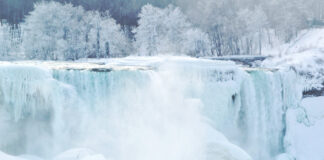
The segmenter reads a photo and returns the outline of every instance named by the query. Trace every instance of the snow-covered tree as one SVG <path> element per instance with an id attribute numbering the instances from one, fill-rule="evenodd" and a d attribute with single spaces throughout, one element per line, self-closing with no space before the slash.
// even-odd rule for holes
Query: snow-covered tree
<path id="1" fill-rule="evenodd" d="M 187 21 L 187 17 L 181 12 L 180 8 L 171 5 L 164 9 L 163 8 L 164 16 L 161 20 L 162 25 L 160 26 L 164 28 L 162 33 L 161 32 L 162 38 L 161 44 L 158 48 L 158 52 L 161 53 L 170 53 L 174 52 L 176 54 L 188 54 L 184 52 L 181 53 L 181 47 L 183 42 L 184 42 L 187 30 L 191 28 L 191 24 Z"/>
<path id="2" fill-rule="evenodd" d="M 8 56 L 10 49 L 10 26 L 6 24 L 1 24 L 0 22 L 0 56 L 4 57 Z"/>
<path id="3" fill-rule="evenodd" d="M 77 59 L 83 57 L 84 41 L 84 37 L 86 23 L 84 23 L 83 14 L 84 16 L 84 10 L 80 7 L 74 7 L 70 4 L 65 4 L 65 5 L 55 2 L 43 2 L 35 4 L 35 10 L 31 12 L 29 16 L 26 17 L 24 27 L 24 38 L 23 45 L 25 53 L 28 58 L 35 59 L 47 59 L 58 60 Z"/>
<path id="4" fill-rule="evenodd" d="M 259 7 L 255 7 L 254 9 L 245 9 L 241 10 L 238 12 L 237 21 L 239 22 L 237 34 L 240 38 L 241 44 L 240 48 L 242 48 L 243 55 L 244 54 L 261 54 L 262 50 L 262 42 L 264 34 L 268 24 L 267 18 L 263 10 Z"/>
<path id="5" fill-rule="evenodd" d="M 211 54 L 211 46 L 210 41 L 208 35 L 200 30 L 201 29 L 193 28 L 195 29 L 190 29 L 184 34 L 186 34 L 183 43 L 182 53 L 185 53 L 191 56 L 199 57 L 202 56 L 210 56 Z"/>
<path id="6" fill-rule="evenodd" d="M 114 19 L 110 17 L 109 13 L 107 12 L 101 14 L 98 12 L 92 12 L 88 15 L 89 19 L 89 25 L 91 26 L 88 38 L 91 45 L 90 52 L 89 56 L 98 58 L 103 57 L 117 57 L 124 56 L 130 54 L 131 50 L 131 45 L 129 40 L 126 35 L 122 30 L 120 26 L 121 25 L 118 25 Z"/>
<path id="7" fill-rule="evenodd" d="M 205 43 L 202 45 L 196 45 L 195 43 L 199 41 L 205 42 L 205 39 L 201 40 L 198 38 L 202 38 L 204 34 L 193 29 L 192 25 L 188 21 L 186 16 L 182 13 L 180 9 L 171 5 L 164 9 L 157 8 L 150 5 L 145 5 L 142 9 L 140 14 L 139 25 L 134 31 L 136 40 L 135 45 L 138 49 L 137 51 L 139 55 L 151 55 L 149 56 L 160 54 L 170 54 L 185 55 L 183 54 L 193 55 L 193 51 L 196 50 L 191 48 L 195 46 L 200 47 L 209 45 L 209 43 Z M 196 51 L 200 51 L 203 49 L 197 49 Z M 189 44 L 194 46 L 188 47 Z"/>
<path id="8" fill-rule="evenodd" d="M 13 26 L 8 25 L 10 24 L 4 23 L 0 23 L 0 58 L 19 58 L 21 57 L 20 52 L 22 39 L 21 38 L 21 29 L 19 25 Z"/>
<path id="9" fill-rule="evenodd" d="M 136 42 L 135 41 L 135 46 L 138 50 L 138 54 L 141 55 L 153 55 L 157 54 L 157 48 L 161 39 L 162 34 L 163 30 L 161 19 L 165 16 L 162 9 L 157 8 L 152 6 L 153 5 L 145 5 L 142 9 L 140 14 L 139 15 L 139 26 L 134 30 Z"/>
<path id="10" fill-rule="evenodd" d="M 25 53 L 28 58 L 35 59 L 67 60 L 75 60 L 81 58 L 94 57 L 98 58 L 102 57 L 119 56 L 127 54 L 129 51 L 129 45 L 128 40 L 118 24 L 109 16 L 108 11 L 105 15 L 98 12 L 87 12 L 81 7 L 75 7 L 70 4 L 63 4 L 56 2 L 42 2 L 35 5 L 35 10 L 30 13 L 26 18 L 24 26 L 24 40 L 23 45 Z"/>
<path id="11" fill-rule="evenodd" d="M 259 2 L 255 0 L 201 0 L 197 1 L 193 0 L 177 0 L 177 4 L 180 5 L 188 16 L 191 22 L 200 27 L 203 31 L 208 33 L 209 38 L 211 42 L 211 50 L 213 54 L 218 56 L 225 55 L 250 54 L 258 54 L 261 52 L 262 44 L 261 39 L 263 39 L 264 35 L 263 31 L 268 28 L 268 21 L 267 16 Z"/>
<path id="12" fill-rule="evenodd" d="M 282 0 L 280 1 L 273 1 L 265 2 L 264 9 L 266 12 L 269 22 L 271 28 L 274 29 L 278 37 L 282 38 L 283 40 L 287 42 L 289 41 L 297 35 L 297 32 L 307 27 L 308 16 L 307 9 L 305 7 L 308 2 L 303 0 Z"/>
<path id="13" fill-rule="evenodd" d="M 127 36 L 135 39 L 137 52 L 141 55 L 152 55 L 166 53 L 184 54 L 179 43 L 185 40 L 189 29 L 195 27 L 208 34 L 213 55 L 252 54 L 261 54 L 263 46 L 272 46 L 274 40 L 279 43 L 291 41 L 299 31 L 313 27 L 324 26 L 324 0 L 318 0 L 193 0 L 118 0 L 114 1 L 108 0 L 51 0 L 57 2 L 50 2 L 46 0 L 35 5 L 35 9 L 27 16 L 23 31 L 27 39 L 24 43 L 27 57 L 46 59 L 75 59 L 83 57 L 102 57 L 119 56 L 127 54 L 132 50 Z M 11 25 L 20 21 L 33 8 L 31 3 L 41 0 L 22 1 L 2 0 L 0 4 L 0 18 L 7 18 Z M 132 28 L 138 26 L 133 33 L 126 35 L 116 23 L 123 24 L 122 28 Z M 117 22 L 102 12 L 110 9 L 111 16 L 115 18 Z M 80 7 L 73 7 L 79 5 L 85 7 L 85 11 Z M 169 3 L 179 7 L 168 6 Z M 139 12 L 139 22 L 136 16 Z M 149 3 L 153 5 L 144 5 Z"/>

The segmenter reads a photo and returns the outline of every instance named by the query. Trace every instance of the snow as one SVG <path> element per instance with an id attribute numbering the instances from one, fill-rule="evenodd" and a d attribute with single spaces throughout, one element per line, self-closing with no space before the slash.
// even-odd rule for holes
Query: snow
<path id="1" fill-rule="evenodd" d="M 296 160 L 294 157 L 286 153 L 285 153 L 278 155 L 275 160 Z"/>
<path id="2" fill-rule="evenodd" d="M 0 61 L 0 65 L 33 66 L 50 69 L 59 70 L 94 70 L 98 69 L 107 70 L 148 70 L 156 68 L 163 64 L 168 63 L 195 64 L 198 65 L 211 66 L 209 67 L 216 66 L 230 66 L 228 65 L 234 66 L 234 62 L 216 61 L 204 59 L 199 59 L 190 57 L 164 56 L 148 57 L 140 56 L 142 57 L 134 56 L 129 56 L 131 57 L 121 58 L 97 59 L 83 59 L 76 61 L 34 61 L 30 60 L 26 61 Z"/>
<path id="3" fill-rule="evenodd" d="M 287 137 L 288 153 L 296 157 L 297 160 L 323 160 L 324 156 L 323 148 L 324 140 L 323 136 L 324 134 L 324 97 L 312 97 L 303 99 L 301 104 L 305 109 L 299 109 L 289 110 L 287 118 L 288 122 L 287 127 Z"/>
<path id="4" fill-rule="evenodd" d="M 288 44 L 288 46 L 284 52 L 287 54 L 292 53 L 298 53 L 303 52 L 309 50 L 315 49 L 321 51 L 319 52 L 323 52 L 324 50 L 324 29 L 320 28 L 316 28 L 314 29 L 310 29 L 300 32 L 298 36 Z"/>
<path id="5" fill-rule="evenodd" d="M 117 64 L 108 64 L 97 62 L 78 62 L 58 61 L 14 61 L 10 62 L 4 61 L 0 61 L 0 65 L 5 65 L 10 66 L 8 65 L 25 66 L 30 66 L 39 67 L 47 69 L 60 70 L 95 70 L 103 71 L 120 70 L 146 70 L 150 69 L 149 67 L 145 66 L 137 65 L 139 66 L 133 66 L 130 64 L 121 65 Z"/>
<path id="6" fill-rule="evenodd" d="M 288 44 L 285 44 L 276 48 L 278 49 L 277 55 L 271 55 L 274 57 L 266 59 L 261 66 L 271 68 L 277 68 L 285 70 L 291 69 L 297 72 L 300 76 L 304 85 L 304 91 L 315 89 L 319 89 L 323 87 L 324 77 L 324 29 L 311 29 L 313 30 L 308 30 L 301 32 L 297 38 Z"/>
<path id="7" fill-rule="evenodd" d="M 321 51 L 323 51 L 324 47 L 324 37 L 323 32 L 324 34 L 324 29 L 322 28 L 312 28 L 314 29 L 309 29 L 300 31 L 298 35 L 288 43 L 285 43 L 277 39 L 275 39 L 275 44 L 274 42 L 273 47 L 269 47 L 263 48 L 263 52 L 262 55 L 268 56 L 279 57 L 284 56 L 288 54 L 293 54 L 303 52 L 308 50 L 317 49 Z"/>
<path id="8" fill-rule="evenodd" d="M 21 158 L 9 155 L 0 151 L 0 160 L 27 160 L 22 158 Z"/>
<path id="9" fill-rule="evenodd" d="M 103 155 L 97 154 L 91 150 L 90 149 L 82 148 L 75 148 L 77 149 L 72 149 L 64 152 L 55 157 L 54 160 L 107 160 Z"/>
<path id="10" fill-rule="evenodd" d="M 211 60 L 211 57 L 207 58 L 195 58 L 183 56 L 156 56 L 152 57 L 138 56 L 130 56 L 123 58 L 116 58 L 88 59 L 81 59 L 77 61 L 42 61 L 34 60 L 4 61 L 0 61 L 0 66 L 18 66 L 22 67 L 25 66 L 29 67 L 32 66 L 52 70 L 77 70 L 100 71 L 107 71 L 134 70 L 153 70 L 158 68 L 164 65 L 179 64 L 190 66 L 191 65 L 201 66 L 205 66 L 211 68 L 215 67 L 220 68 L 232 68 L 238 67 L 246 71 L 255 71 L 259 70 L 268 71 L 274 72 L 278 70 L 277 68 L 263 67 L 254 67 L 242 66 L 231 61 L 230 60 L 231 58 L 238 59 L 242 58 L 251 61 L 256 57 L 254 56 L 241 56 L 227 57 L 224 59 L 215 60 Z M 263 57 L 258 57 L 256 58 L 265 58 Z"/>
<path id="11" fill-rule="evenodd" d="M 91 150 L 90 149 L 82 148 L 74 148 L 76 149 L 71 149 L 60 154 L 52 159 L 53 160 L 109 160 L 111 159 L 106 159 L 103 155 L 99 154 L 97 154 Z M 0 160 L 45 160 L 34 156 L 27 155 L 19 156 L 12 156 L 7 154 L 0 151 Z"/>

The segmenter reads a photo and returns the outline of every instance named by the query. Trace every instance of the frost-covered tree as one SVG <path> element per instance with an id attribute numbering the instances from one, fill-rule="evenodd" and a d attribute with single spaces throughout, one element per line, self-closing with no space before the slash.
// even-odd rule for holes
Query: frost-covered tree
<path id="1" fill-rule="evenodd" d="M 20 26 L 16 25 L 15 27 L 8 25 L 10 24 L 4 23 L 0 23 L 0 58 L 11 58 L 9 59 L 19 58 L 21 57 L 20 52 L 22 39 L 21 38 L 21 30 Z"/>
<path id="2" fill-rule="evenodd" d="M 237 20 L 239 23 L 239 29 L 237 30 L 237 34 L 240 38 L 240 42 L 241 44 L 240 48 L 242 49 L 243 54 L 261 54 L 262 50 L 262 43 L 263 37 L 267 28 L 268 23 L 267 18 L 263 10 L 259 7 L 255 7 L 254 9 L 244 9 L 239 11 L 238 13 Z"/>
<path id="3" fill-rule="evenodd" d="M 195 28 L 191 29 L 189 29 L 185 34 L 185 38 L 182 44 L 183 44 L 182 53 L 186 53 L 188 55 L 197 57 L 204 56 L 210 56 L 211 54 L 211 46 L 209 38 L 207 34 L 203 32 L 199 29 Z"/>
<path id="4" fill-rule="evenodd" d="M 309 0 L 303 3 L 306 8 L 309 21 L 310 20 L 312 25 L 323 25 L 324 23 L 324 1 L 322 0 Z"/>
<path id="5" fill-rule="evenodd" d="M 107 12 L 100 14 L 100 13 L 96 11 L 97 12 L 91 12 L 88 14 L 89 20 L 89 25 L 91 26 L 89 31 L 89 35 L 87 35 L 89 43 L 90 43 L 89 53 L 89 57 L 94 57 L 98 58 L 103 57 L 116 57 L 125 56 L 131 53 L 131 46 L 130 41 L 122 30 L 120 25 L 118 25 L 114 19 L 110 17 L 109 13 Z"/>
<path id="6" fill-rule="evenodd" d="M 138 20 L 139 26 L 133 31 L 135 34 L 135 40 L 136 38 L 135 47 L 137 48 L 139 56 L 140 55 L 153 55 L 157 54 L 157 48 L 159 45 L 161 38 L 164 27 L 163 29 L 162 25 L 163 25 L 161 21 L 164 16 L 163 10 L 152 6 L 153 5 L 147 5 L 143 7 L 142 8 L 141 12 L 139 15 L 139 22 Z"/>
<path id="7" fill-rule="evenodd" d="M 181 12 L 180 8 L 171 5 L 164 9 L 163 8 L 164 16 L 161 20 L 162 25 L 160 26 L 164 28 L 162 34 L 161 32 L 162 38 L 161 44 L 158 48 L 158 52 L 161 53 L 166 53 L 170 52 L 181 53 L 181 47 L 180 47 L 185 39 L 186 34 L 187 30 L 191 28 L 191 24 L 187 21 L 187 17 Z M 187 53 L 182 52 L 186 55 Z"/>
<path id="8" fill-rule="evenodd" d="M 84 10 L 80 7 L 74 7 L 70 4 L 63 5 L 59 3 L 55 2 L 43 2 L 35 4 L 35 10 L 31 12 L 29 16 L 26 17 L 24 27 L 23 25 L 24 33 L 24 39 L 23 43 L 24 51 L 27 57 L 33 59 L 43 59 L 60 60 L 77 59 L 81 57 L 84 57 L 83 53 L 84 47 L 84 36 L 86 29 L 86 24 L 83 18 L 84 14 Z"/>
<path id="9" fill-rule="evenodd" d="M 307 10 L 311 10 L 313 8 L 306 9 L 305 7 L 308 2 L 303 0 L 289 0 L 273 1 L 275 0 L 271 1 L 265 2 L 264 7 L 263 7 L 266 12 L 269 22 L 270 27 L 275 30 L 277 36 L 281 38 L 285 41 L 287 42 L 289 41 L 297 35 L 297 32 L 308 27 L 308 15 Z"/>
<path id="10" fill-rule="evenodd" d="M 204 39 L 200 40 L 199 38 L 204 38 L 204 34 L 196 30 L 192 30 L 192 25 L 188 22 L 187 18 L 181 11 L 178 7 L 171 6 L 171 5 L 164 9 L 157 8 L 150 5 L 145 5 L 142 9 L 139 15 L 139 26 L 134 30 L 136 42 L 135 43 L 136 48 L 139 55 L 151 55 L 149 56 L 160 54 L 176 54 L 181 55 L 185 54 L 192 55 L 194 50 L 192 47 L 196 46 L 200 48 L 205 47 L 205 48 L 195 50 L 205 54 L 209 51 L 208 47 L 209 43 Z M 188 44 L 192 44 L 199 41 L 203 42 L 207 42 L 202 45 L 194 45 L 189 49 Z M 205 50 L 204 53 L 200 51 Z M 190 40 L 191 37 L 194 40 Z"/>
<path id="11" fill-rule="evenodd" d="M 24 31 L 24 36 L 23 47 L 27 58 L 36 59 L 67 60 L 75 60 L 81 58 L 94 57 L 98 58 L 105 57 L 124 55 L 129 52 L 129 45 L 127 38 L 115 21 L 109 16 L 108 11 L 105 15 L 98 12 L 87 12 L 81 7 L 75 7 L 71 4 L 63 4 L 56 2 L 42 2 L 36 4 L 34 9 L 26 19 L 23 27 Z"/>
<path id="12" fill-rule="evenodd" d="M 57 26 L 70 26 L 65 28 L 66 37 L 61 40 L 55 40 L 56 43 L 45 43 L 53 40 L 53 37 L 49 32 L 47 36 L 40 36 L 38 45 L 43 47 L 40 47 L 36 50 L 35 55 L 41 48 L 46 51 L 50 51 L 53 55 L 49 54 L 42 59 L 61 59 L 51 51 L 50 47 L 58 46 L 64 54 L 59 56 L 69 59 L 75 59 L 87 55 L 91 57 L 103 57 L 116 55 L 123 55 L 132 47 L 122 47 L 124 50 L 112 51 L 115 46 L 119 45 L 124 46 L 126 43 L 116 43 L 111 39 L 107 40 L 107 37 L 119 37 L 121 42 L 125 34 L 122 32 L 111 32 L 110 29 L 117 28 L 121 28 L 120 26 L 108 27 L 103 23 L 111 23 L 104 19 L 112 20 L 101 13 L 109 9 L 111 16 L 115 18 L 117 23 L 122 24 L 122 28 L 133 28 L 139 26 L 135 31 L 136 35 L 128 34 L 131 38 L 136 38 L 136 45 L 140 54 L 147 55 L 153 55 L 157 53 L 168 52 L 179 52 L 178 41 L 182 41 L 187 32 L 185 28 L 191 28 L 193 25 L 208 34 L 211 46 L 212 55 L 252 54 L 258 54 L 262 53 L 262 48 L 278 43 L 288 42 L 296 36 L 301 30 L 313 27 L 319 27 L 324 26 L 324 0 L 112 0 L 45 0 L 60 2 L 61 4 L 50 2 L 42 2 L 37 4 L 34 8 L 36 9 L 27 16 L 26 22 L 30 21 L 30 26 L 33 25 L 33 21 L 37 22 L 33 27 L 37 28 L 33 34 L 37 36 L 36 31 L 40 28 L 44 28 L 36 19 L 47 21 L 51 22 L 57 19 L 63 19 Z M 0 3 L 0 19 L 5 18 L 12 24 L 16 24 L 21 21 L 26 14 L 33 9 L 33 3 L 42 0 L 32 0 L 28 1 L 14 0 L 2 0 Z M 118 34 L 113 36 L 102 36 L 103 32 Z M 48 13 L 46 7 L 41 8 L 42 4 L 48 4 Z M 179 7 L 167 7 L 170 3 Z M 79 7 L 72 7 L 80 5 L 84 7 L 86 11 Z M 76 18 L 78 14 L 83 14 L 80 19 Z M 74 5 L 68 5 L 62 5 L 69 2 Z M 80 39 L 84 39 L 79 43 L 74 43 Z M 154 6 L 147 5 L 140 9 L 144 5 L 149 3 Z M 47 44 L 55 44 L 47 47 L 44 46 Z M 27 33 L 30 29 L 26 24 Z M 31 54 L 27 57 L 36 57 Z M 82 31 L 83 35 L 77 33 Z M 57 34 L 62 34 L 60 30 Z M 25 46 L 31 46 L 36 44 L 27 45 Z M 138 22 L 138 13 L 140 18 Z M 91 36 L 95 37 L 94 41 Z M 38 14 L 38 18 L 34 15 Z M 80 26 L 75 28 L 72 26 Z"/>
<path id="13" fill-rule="evenodd" d="M 75 6 L 82 6 L 85 10 L 89 10 L 103 12 L 109 10 L 113 18 L 117 20 L 118 23 L 124 25 L 137 25 L 137 14 L 143 5 L 150 3 L 156 6 L 161 7 L 165 7 L 169 4 L 175 0 L 51 0 L 54 1 L 64 3 L 71 3 Z M 28 14 L 29 12 L 33 10 L 33 4 L 42 1 L 50 1 L 48 0 L 0 0 L 0 19 L 7 19 L 12 24 L 16 24 L 23 21 L 24 16 Z"/>
<path id="14" fill-rule="evenodd" d="M 6 24 L 1 24 L 0 22 L 0 55 L 1 57 L 5 57 L 9 55 L 10 47 L 10 26 Z"/>
<path id="15" fill-rule="evenodd" d="M 251 54 L 260 54 L 264 37 L 264 32 L 268 27 L 268 21 L 267 16 L 260 5 L 260 1 L 252 0 L 201 0 L 197 1 L 193 0 L 177 0 L 177 4 L 182 7 L 192 23 L 199 26 L 203 31 L 208 33 L 209 38 L 211 42 L 211 50 L 213 55 L 219 55 L 217 56 L 226 55 Z"/>

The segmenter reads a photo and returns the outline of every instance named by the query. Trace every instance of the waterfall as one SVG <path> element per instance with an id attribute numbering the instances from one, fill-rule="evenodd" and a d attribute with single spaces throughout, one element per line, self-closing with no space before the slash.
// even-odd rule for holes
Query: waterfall
<path id="1" fill-rule="evenodd" d="M 301 97 L 298 87 L 296 74 L 289 71 L 283 72 L 260 69 L 246 70 L 230 62 L 189 59 L 170 59 L 159 62 L 151 62 L 155 65 L 149 69 L 112 69 L 107 70 L 67 69 L 50 65 L 12 64 L 0 64 L 0 138 L 0 150 L 8 154 L 19 156 L 24 155 L 32 155 L 46 159 L 60 160 L 67 153 L 73 153 L 73 148 L 80 152 L 85 150 L 100 154 L 98 159 L 129 160 L 157 160 L 204 159 L 237 160 L 260 159 L 269 160 L 273 159 L 278 155 L 286 152 L 286 112 L 288 108 L 296 108 Z"/>

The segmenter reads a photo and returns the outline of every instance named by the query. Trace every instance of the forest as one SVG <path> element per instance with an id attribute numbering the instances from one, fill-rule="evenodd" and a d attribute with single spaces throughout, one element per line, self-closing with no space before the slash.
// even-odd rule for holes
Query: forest
<path id="1" fill-rule="evenodd" d="M 208 0 L 163 0 L 159 1 L 151 0 L 69 0 L 46 1 L 32 0 L 28 1 L 18 0 L 0 0 L 0 17 L 1 21 L 0 30 L 0 57 L 5 58 L 17 58 L 63 60 L 74 60 L 82 58 L 96 58 L 119 57 L 130 55 L 140 55 L 149 56 L 165 54 L 178 55 L 187 55 L 196 57 L 207 56 L 242 55 L 262 55 L 266 50 L 291 41 L 300 31 L 322 26 L 324 22 L 324 1 L 320 0 Z"/>

